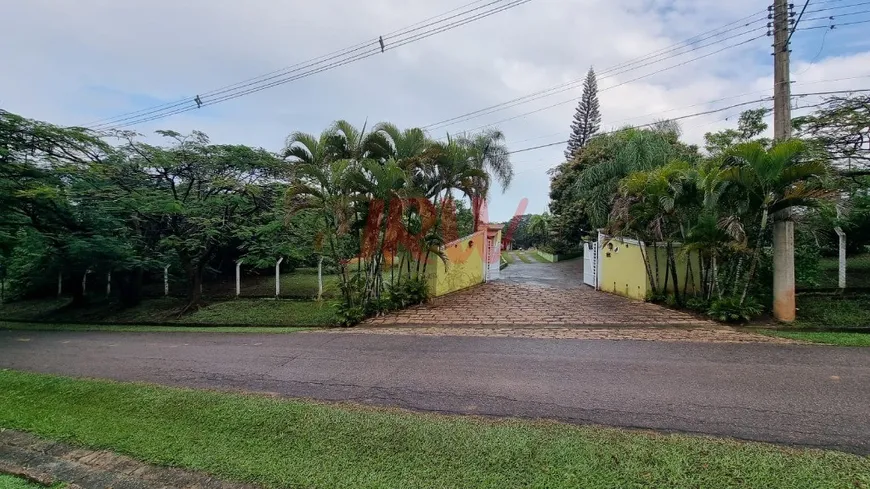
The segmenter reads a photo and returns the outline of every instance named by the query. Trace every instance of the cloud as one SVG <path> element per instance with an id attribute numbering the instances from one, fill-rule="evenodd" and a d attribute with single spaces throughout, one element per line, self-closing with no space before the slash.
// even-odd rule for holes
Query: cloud
<path id="1" fill-rule="evenodd" d="M 277 151 L 290 131 L 319 132 L 335 119 L 347 119 L 358 125 L 387 120 L 402 126 L 426 125 L 583 77 L 589 65 L 605 75 L 606 69 L 746 16 L 764 34 L 765 8 L 752 0 L 721 2 L 710 0 L 534 0 L 528 4 L 364 60 L 222 104 L 135 127 L 144 134 L 160 128 L 206 131 L 214 141 L 249 144 Z M 131 2 L 30 0 L 5 6 L 5 37 L 19 42 L 0 45 L 5 74 L 0 80 L 3 108 L 26 116 L 63 124 L 79 124 L 192 96 L 383 35 L 468 2 L 453 0 L 448 4 L 421 0 L 400 0 L 294 2 L 209 0 Z M 772 88 L 770 38 L 766 38 L 639 80 L 631 80 L 715 49 L 721 45 L 599 80 L 604 127 L 648 123 L 658 118 L 675 117 L 760 98 Z M 870 48 L 856 28 L 824 33 L 824 29 L 797 32 L 794 42 L 794 92 L 866 87 L 866 78 L 823 83 L 827 80 L 870 75 Z M 565 139 L 581 88 L 576 89 L 444 128 L 452 133 L 512 118 L 499 124 L 513 150 Z M 507 193 L 494 192 L 489 210 L 494 220 L 508 220 L 522 197 L 528 197 L 531 213 L 546 210 L 549 181 L 546 170 L 561 162 L 563 146 L 514 154 L 517 178 Z M 683 121 L 684 138 L 701 144 L 705 132 L 732 126 L 742 107 Z M 557 107 L 522 115 L 562 101 Z"/>

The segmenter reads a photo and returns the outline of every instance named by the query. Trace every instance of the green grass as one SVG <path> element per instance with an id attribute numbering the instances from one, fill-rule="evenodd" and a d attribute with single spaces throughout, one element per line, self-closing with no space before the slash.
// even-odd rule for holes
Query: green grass
<path id="1" fill-rule="evenodd" d="M 525 252 L 521 251 L 516 251 L 516 257 L 520 260 L 525 263 L 532 263 L 533 261 L 532 259 L 527 256 Z"/>
<path id="2" fill-rule="evenodd" d="M 536 251 L 530 253 L 532 258 L 536 261 L 542 263 L 550 263 L 539 254 L 537 250 L 534 250 Z"/>
<path id="3" fill-rule="evenodd" d="M 514 264 L 516 260 L 515 256 L 512 251 L 506 251 L 501 254 L 501 255 L 508 264 Z"/>
<path id="4" fill-rule="evenodd" d="M 796 298 L 798 310 L 795 327 L 802 328 L 870 328 L 870 295 L 823 295 L 801 294 Z"/>
<path id="5" fill-rule="evenodd" d="M 168 325 L 233 325 L 298 327 L 303 326 L 322 326 L 336 324 L 334 301 L 251 299 L 234 299 L 217 302 L 180 317 L 176 314 L 185 301 L 171 298 L 145 300 L 136 307 L 124 309 L 115 304 L 97 304 L 84 308 L 57 307 L 66 304 L 55 301 L 32 301 L 0 305 L 0 319 L 13 319 L 27 321 L 45 321 L 63 324 L 75 322 L 89 324 L 106 324 L 110 325 L 152 323 L 164 323 Z"/>
<path id="6" fill-rule="evenodd" d="M 162 332 L 233 333 L 258 333 L 279 334 L 299 332 L 314 329 L 310 327 L 289 327 L 247 326 L 237 327 L 215 326 L 172 326 L 85 324 L 28 323 L 16 322 L 8 322 L 0 320 L 0 330 L 41 331 L 88 331 L 111 332 Z"/>
<path id="7" fill-rule="evenodd" d="M 847 271 L 846 277 L 847 281 L 847 288 L 858 287 L 870 287 L 870 254 L 862 254 L 858 255 L 849 256 L 846 263 Z M 839 261 L 838 257 L 824 257 L 819 260 L 819 282 L 816 286 L 820 287 L 833 288 L 838 287 L 839 267 Z"/>
<path id="8" fill-rule="evenodd" d="M 868 487 L 870 483 L 870 458 L 827 451 L 786 448 L 711 438 L 515 420 L 488 420 L 286 400 L 274 398 L 103 381 L 83 380 L 11 371 L 0 371 L 0 425 L 97 449 L 113 450 L 151 463 L 202 470 L 224 478 L 258 483 L 273 487 L 355 488 L 526 488 L 629 488 L 652 487 L 685 488 L 821 488 Z"/>
<path id="9" fill-rule="evenodd" d="M 43 488 L 46 486 L 37 485 L 25 480 L 13 476 L 0 474 L 0 489 L 36 489 Z M 63 486 L 55 486 L 59 488 Z"/>
<path id="10" fill-rule="evenodd" d="M 829 332 L 810 332 L 795 330 L 771 330 L 758 330 L 762 333 L 771 336 L 777 336 L 796 340 L 833 345 L 844 346 L 852 346 L 865 347 L 870 346 L 870 333 Z"/>

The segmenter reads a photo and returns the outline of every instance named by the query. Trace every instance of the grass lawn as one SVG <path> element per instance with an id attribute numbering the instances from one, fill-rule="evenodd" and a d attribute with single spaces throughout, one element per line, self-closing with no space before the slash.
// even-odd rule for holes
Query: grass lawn
<path id="1" fill-rule="evenodd" d="M 763 334 L 810 342 L 842 346 L 870 346 L 870 333 L 829 332 L 811 332 L 796 330 L 758 330 Z"/>
<path id="2" fill-rule="evenodd" d="M 551 263 L 546 260 L 539 254 L 537 250 L 530 252 L 531 257 L 536 261 L 542 263 Z"/>
<path id="3" fill-rule="evenodd" d="M 501 255 L 504 259 L 506 263 L 511 264 L 515 263 L 516 259 L 515 256 L 512 251 L 503 251 Z"/>
<path id="4" fill-rule="evenodd" d="M 310 327 L 289 327 L 245 326 L 238 327 L 226 326 L 167 326 L 145 325 L 120 325 L 98 324 L 71 324 L 37 323 L 7 322 L 0 320 L 0 330 L 43 331 L 94 331 L 117 332 L 170 332 L 233 333 L 257 333 L 280 334 L 304 331 L 314 329 Z"/>
<path id="5" fill-rule="evenodd" d="M 818 294 L 799 294 L 796 299 L 798 309 L 795 327 L 832 328 L 870 328 L 870 295 L 864 294 L 860 295 Z"/>
<path id="6" fill-rule="evenodd" d="M 0 489 L 44 489 L 46 486 L 35 484 L 23 479 L 8 475 L 4 475 L 0 474 Z M 65 485 L 61 484 L 52 486 L 52 489 L 62 489 Z"/>
<path id="7" fill-rule="evenodd" d="M 82 309 L 65 308 L 66 302 L 50 301 L 27 301 L 0 305 L 0 319 L 13 319 L 27 321 L 46 321 L 62 324 L 74 322 L 89 324 L 101 323 L 111 325 L 125 324 L 158 323 L 169 325 L 241 325 L 298 327 L 323 326 L 335 324 L 335 309 L 333 301 L 255 299 L 234 299 L 212 303 L 194 312 L 178 317 L 176 312 L 184 304 L 183 300 L 171 298 L 145 300 L 136 307 L 123 309 L 114 304 L 96 304 Z"/>
<path id="8" fill-rule="evenodd" d="M 532 263 L 533 261 L 532 259 L 528 257 L 524 251 L 516 251 L 516 257 L 520 260 L 525 263 Z"/>
<path id="9" fill-rule="evenodd" d="M 685 488 L 819 488 L 870 487 L 870 458 L 828 451 L 786 448 L 711 438 L 515 420 L 489 420 L 338 405 L 329 405 L 249 395 L 229 394 L 137 384 L 75 379 L 5 370 L 0 373 L 0 426 L 98 449 L 112 450 L 152 463 L 203 470 L 224 478 L 260 483 L 270 487 L 389 488 L 629 488 L 652 487 Z"/>
<path id="10" fill-rule="evenodd" d="M 846 263 L 847 271 L 846 277 L 847 281 L 847 288 L 856 287 L 870 287 L 870 254 L 861 254 L 849 256 Z M 823 287 L 834 288 L 838 287 L 838 281 L 839 259 L 836 257 L 824 257 L 819 260 L 819 282 L 818 287 Z"/>
<path id="11" fill-rule="evenodd" d="M 0 474 L 0 489 L 32 489 L 43 488 L 44 486 L 37 485 L 29 482 L 23 479 L 7 475 Z"/>

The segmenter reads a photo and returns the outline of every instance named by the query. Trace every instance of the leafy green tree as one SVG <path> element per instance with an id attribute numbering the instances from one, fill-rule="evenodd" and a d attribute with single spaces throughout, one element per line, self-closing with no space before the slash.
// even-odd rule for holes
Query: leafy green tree
<path id="1" fill-rule="evenodd" d="M 205 134 L 198 132 L 185 136 L 172 131 L 158 131 L 172 143 L 165 148 L 132 141 L 124 148 L 128 157 L 125 172 L 140 183 L 133 199 L 143 220 L 162 223 L 159 248 L 177 258 L 186 278 L 188 303 L 182 312 L 200 306 L 204 271 L 220 249 L 229 245 L 255 215 L 269 209 L 268 186 L 272 180 L 281 176 L 286 169 L 280 160 L 265 150 L 233 145 L 212 145 Z"/>
<path id="2" fill-rule="evenodd" d="M 795 118 L 793 124 L 797 131 L 797 136 L 804 139 L 817 146 L 823 148 L 840 174 L 846 176 L 863 176 L 870 175 L 870 95 L 854 95 L 847 97 L 833 97 L 826 99 L 820 108 L 812 114 Z"/>
<path id="3" fill-rule="evenodd" d="M 752 141 L 757 140 L 765 146 L 769 146 L 772 142 L 768 139 L 758 139 L 758 136 L 765 132 L 769 126 L 764 122 L 764 118 L 770 111 L 765 108 L 749 110 L 742 112 L 739 118 L 737 129 L 728 129 L 712 133 L 709 132 L 705 134 L 705 149 L 712 155 L 721 155 L 735 145 Z"/>

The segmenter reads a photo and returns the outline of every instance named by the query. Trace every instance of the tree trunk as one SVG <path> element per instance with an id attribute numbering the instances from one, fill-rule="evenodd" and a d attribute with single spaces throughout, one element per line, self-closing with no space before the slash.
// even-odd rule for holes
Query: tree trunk
<path id="1" fill-rule="evenodd" d="M 740 300 L 740 305 L 743 305 L 747 296 L 750 285 L 755 273 L 760 256 L 760 253 L 762 241 L 762 237 L 765 230 L 768 218 L 768 210 L 765 208 L 762 214 L 761 224 L 756 242 L 755 248 L 753 252 L 753 256 Z"/>
<path id="2" fill-rule="evenodd" d="M 672 242 L 668 242 L 667 246 L 667 250 L 668 260 L 670 264 L 671 269 L 671 273 L 673 277 L 673 281 L 674 293 L 676 300 L 677 304 L 682 305 L 683 301 L 679 288 L 678 272 L 677 269 L 675 255 Z"/>

